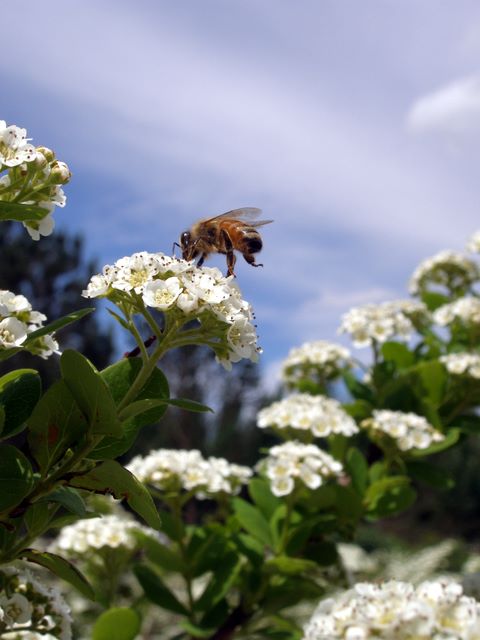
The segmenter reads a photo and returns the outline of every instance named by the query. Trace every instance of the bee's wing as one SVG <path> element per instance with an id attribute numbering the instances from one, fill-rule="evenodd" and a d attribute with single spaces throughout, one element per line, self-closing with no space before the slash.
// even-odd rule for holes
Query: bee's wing
<path id="1" fill-rule="evenodd" d="M 273 220 L 253 220 L 261 214 L 262 210 L 254 207 L 245 207 L 232 210 L 214 217 L 204 220 L 207 223 L 223 219 L 228 219 L 244 221 L 254 227 L 262 226 L 269 223 L 273 222 Z"/>

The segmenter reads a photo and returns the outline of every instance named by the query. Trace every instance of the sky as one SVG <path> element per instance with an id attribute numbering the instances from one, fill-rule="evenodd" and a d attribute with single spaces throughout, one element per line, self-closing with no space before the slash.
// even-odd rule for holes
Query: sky
<path id="1" fill-rule="evenodd" d="M 419 261 L 444 249 L 462 250 L 469 236 L 479 228 L 480 184 L 478 177 L 480 130 L 480 3 L 467 0 L 298 0 L 69 0 L 18 0 L 3 11 L 0 118 L 26 128 L 34 144 L 52 147 L 74 174 L 66 188 L 67 206 L 55 212 L 57 228 L 84 234 L 87 252 L 100 266 L 140 250 L 171 252 L 174 240 L 197 219 L 244 206 L 260 207 L 274 223 L 263 228 L 262 270 L 238 260 L 237 278 L 244 295 L 255 307 L 265 376 L 272 379 L 290 348 L 309 340 L 340 340 L 336 333 L 341 315 L 353 306 L 407 297 L 407 281 Z M 224 257 L 216 256 L 207 264 L 224 267 Z"/>

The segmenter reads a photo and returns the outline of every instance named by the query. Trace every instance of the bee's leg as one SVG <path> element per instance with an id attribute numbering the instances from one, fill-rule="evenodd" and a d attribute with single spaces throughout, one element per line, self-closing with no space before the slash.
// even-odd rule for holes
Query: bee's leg
<path id="1" fill-rule="evenodd" d="M 176 242 L 174 242 L 172 248 L 172 255 L 175 256 L 175 247 L 178 247 L 182 252 L 182 247 Z"/>
<path id="2" fill-rule="evenodd" d="M 221 233 L 224 244 L 227 263 L 227 276 L 233 275 L 235 278 L 234 267 L 236 261 L 236 257 L 233 248 L 233 244 L 229 235 L 225 230 L 222 230 Z"/>
<path id="3" fill-rule="evenodd" d="M 263 267 L 263 263 L 255 263 L 255 258 L 253 254 L 245 253 L 242 254 L 247 263 L 254 267 Z"/>
<path id="4" fill-rule="evenodd" d="M 203 253 L 197 263 L 197 267 L 201 267 L 203 264 L 207 255 L 206 253 Z"/>

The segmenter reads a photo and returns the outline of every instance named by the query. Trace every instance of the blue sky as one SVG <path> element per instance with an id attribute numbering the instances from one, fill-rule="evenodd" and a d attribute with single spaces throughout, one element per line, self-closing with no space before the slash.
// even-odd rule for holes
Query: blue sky
<path id="1" fill-rule="evenodd" d="M 17 0 L 4 15 L 0 76 L 2 83 L 0 120 L 26 127 L 34 143 L 52 147 L 73 171 L 66 208 L 55 212 L 58 227 L 84 233 L 88 251 L 101 265 L 139 250 L 170 252 L 174 240 L 199 217 L 243 206 L 258 206 L 276 223 L 264 228 L 263 271 L 238 262 L 237 276 L 245 296 L 255 306 L 266 370 L 273 370 L 290 348 L 308 339 L 335 339 L 340 315 L 354 305 L 406 296 L 406 280 L 420 260 L 444 248 L 462 249 L 467 238 L 479 227 L 480 183 L 478 176 L 480 129 L 480 4 L 466 0 L 361 0 L 184 0 L 180 2 L 139 0 Z M 223 267 L 222 258 L 210 262 Z"/>

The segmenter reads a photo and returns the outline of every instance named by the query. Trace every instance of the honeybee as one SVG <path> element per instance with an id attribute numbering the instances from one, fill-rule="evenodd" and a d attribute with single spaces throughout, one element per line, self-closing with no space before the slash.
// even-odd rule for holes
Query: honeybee
<path id="1" fill-rule="evenodd" d="M 226 254 L 227 268 L 227 276 L 234 275 L 234 266 L 236 261 L 235 250 L 242 254 L 247 263 L 255 267 L 263 266 L 263 264 L 255 262 L 254 254 L 259 252 L 263 246 L 262 239 L 256 228 L 272 222 L 274 220 L 255 220 L 261 212 L 259 208 L 246 207 L 233 210 L 214 217 L 200 220 L 193 225 L 190 230 L 184 231 L 180 237 L 180 246 L 183 259 L 190 260 L 200 257 L 196 266 L 201 266 L 209 254 L 214 253 Z"/>

